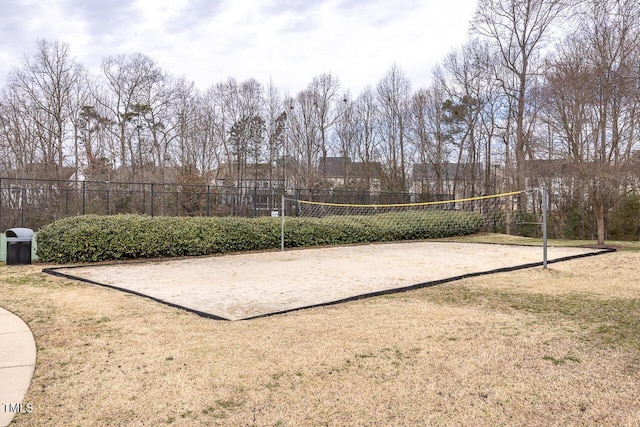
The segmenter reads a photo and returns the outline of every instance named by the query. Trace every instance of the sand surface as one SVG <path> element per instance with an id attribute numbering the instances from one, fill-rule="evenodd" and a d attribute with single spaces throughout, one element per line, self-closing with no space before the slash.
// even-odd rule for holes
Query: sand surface
<path id="1" fill-rule="evenodd" d="M 60 273 L 142 294 L 164 302 L 229 320 L 238 320 L 339 301 L 373 293 L 395 290 L 469 274 L 479 273 L 542 261 L 542 247 L 468 243 L 412 242 L 294 250 L 144 262 L 86 266 L 56 269 Z M 580 256 L 598 251 L 585 248 L 550 248 L 548 250 L 548 261 L 570 256 Z"/>

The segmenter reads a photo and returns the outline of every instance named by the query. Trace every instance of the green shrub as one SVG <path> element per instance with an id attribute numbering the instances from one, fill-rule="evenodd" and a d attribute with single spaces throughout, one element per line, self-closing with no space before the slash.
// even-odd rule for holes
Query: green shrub
<path id="1" fill-rule="evenodd" d="M 64 263 L 160 257 L 193 256 L 253 250 L 279 249 L 281 224 L 280 218 L 196 217 L 152 217 L 140 215 L 122 215 L 108 216 L 86 215 L 62 219 L 44 227 L 38 232 L 38 257 L 44 262 Z M 285 246 L 290 247 L 362 243 L 384 241 L 426 239 L 477 233 L 482 225 L 482 217 L 478 213 L 447 211 L 426 211 L 392 213 L 364 216 L 336 216 L 321 218 L 287 218 L 285 224 Z"/>

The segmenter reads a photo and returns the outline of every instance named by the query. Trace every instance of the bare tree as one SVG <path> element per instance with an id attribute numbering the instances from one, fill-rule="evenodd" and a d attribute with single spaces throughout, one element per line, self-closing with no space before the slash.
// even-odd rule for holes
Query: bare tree
<path id="1" fill-rule="evenodd" d="M 343 102 L 337 106 L 335 129 L 336 138 L 334 150 L 341 156 L 351 159 L 357 159 L 357 145 L 356 136 L 358 132 L 358 118 L 356 114 L 356 102 L 350 98 L 349 92 L 342 95 Z"/>
<path id="2" fill-rule="evenodd" d="M 354 121 L 357 127 L 353 135 L 355 146 L 355 159 L 362 163 L 362 175 L 363 185 L 368 189 L 373 189 L 373 179 L 380 179 L 380 145 L 379 122 L 379 110 L 375 94 L 371 87 L 367 86 L 356 99 L 353 106 Z"/>
<path id="3" fill-rule="evenodd" d="M 420 89 L 413 95 L 411 107 L 412 114 L 411 127 L 411 140 L 416 150 L 419 167 L 415 171 L 419 175 L 414 177 L 414 181 L 419 182 L 420 191 L 426 195 L 440 197 L 453 190 L 445 187 L 445 165 L 449 160 L 452 150 L 452 140 L 453 136 L 445 119 L 446 92 L 441 79 L 436 78 L 433 84 L 428 89 Z"/>
<path id="4" fill-rule="evenodd" d="M 525 127 L 527 104 L 527 97 L 532 81 L 538 75 L 538 65 L 536 61 L 539 52 L 545 45 L 551 32 L 553 24 L 568 5 L 567 0 L 480 0 L 472 25 L 472 30 L 477 34 L 487 37 L 492 40 L 500 56 L 502 65 L 509 74 L 502 81 L 505 94 L 513 100 L 513 115 L 515 122 L 515 147 L 516 175 L 515 184 L 518 189 L 523 189 L 525 185 L 525 154 L 528 142 Z M 525 203 L 522 198 L 521 207 Z"/>
<path id="5" fill-rule="evenodd" d="M 212 179 L 218 179 L 222 177 L 219 174 L 220 170 L 219 166 L 227 161 L 225 143 L 227 133 L 223 116 L 224 112 L 218 100 L 216 87 L 212 87 L 197 98 L 197 129 L 195 133 L 195 138 L 192 143 L 193 156 L 198 159 L 198 163 L 203 171 L 208 171 L 212 173 Z"/>
<path id="6" fill-rule="evenodd" d="M 363 179 L 353 180 L 351 176 L 353 172 L 349 166 L 351 162 L 358 159 L 358 134 L 360 131 L 360 119 L 357 113 L 356 101 L 352 100 L 348 92 L 342 95 L 342 103 L 338 104 L 336 109 L 337 119 L 335 125 L 335 133 L 336 139 L 334 151 L 338 153 L 344 160 L 340 162 L 342 169 L 341 173 L 344 179 L 344 189 L 353 190 L 370 190 L 370 181 L 362 176 L 357 177 Z M 365 169 L 369 167 L 367 163 L 362 163 L 362 167 L 358 171 L 359 175 L 368 175 Z"/>
<path id="7" fill-rule="evenodd" d="M 3 164 L 5 172 L 14 169 L 24 170 L 27 164 L 36 162 L 38 154 L 38 149 L 36 145 L 36 136 L 37 132 L 34 123 L 30 118 L 27 105 L 23 95 L 17 86 L 11 84 L 2 90 L 0 105 L 0 120 L 2 132 Z"/>
<path id="8" fill-rule="evenodd" d="M 429 161 L 429 155 L 432 150 L 434 138 L 429 129 L 430 118 L 428 114 L 428 107 L 431 101 L 431 92 L 427 89 L 420 89 L 413 94 L 411 101 L 411 107 L 412 115 L 410 140 L 415 147 L 419 171 L 414 168 L 413 180 L 417 183 L 419 177 L 420 181 L 419 190 L 425 196 L 432 192 L 428 187 L 428 182 L 426 178 L 426 166 Z"/>
<path id="9" fill-rule="evenodd" d="M 378 130 L 379 112 L 377 103 L 375 97 L 375 93 L 368 85 L 357 98 L 355 108 L 358 121 L 360 125 L 360 129 L 356 136 L 358 139 L 357 149 L 359 161 L 368 163 L 379 160 L 379 145 Z"/>
<path id="10" fill-rule="evenodd" d="M 547 119 L 560 135 L 560 148 L 568 160 L 572 173 L 580 184 L 577 189 L 585 188 L 596 219 L 598 244 L 603 245 L 606 237 L 606 212 L 613 206 L 617 199 L 630 188 L 629 175 L 633 151 L 637 146 L 638 113 L 640 106 L 640 95 L 637 71 L 640 64 L 637 50 L 640 40 L 640 7 L 635 1 L 615 1 L 596 0 L 588 2 L 578 33 L 567 38 L 559 53 L 551 63 L 552 67 L 548 73 L 546 93 L 548 101 Z"/>
<path id="11" fill-rule="evenodd" d="M 169 118 L 172 123 L 175 134 L 175 144 L 170 145 L 168 155 L 172 163 L 180 167 L 183 182 L 208 182 L 212 167 L 207 160 L 204 152 L 198 142 L 205 138 L 206 130 L 199 127 L 202 114 L 200 99 L 193 82 L 182 78 L 175 81 L 173 96 L 171 104 L 172 113 Z"/>
<path id="12" fill-rule="evenodd" d="M 178 90 L 183 83 L 161 72 L 154 81 L 146 87 L 140 102 L 134 105 L 133 111 L 141 119 L 140 123 L 145 131 L 145 135 L 148 142 L 138 141 L 138 146 L 143 150 L 148 150 L 154 178 L 164 183 L 166 167 L 174 162 L 170 154 L 177 137 L 176 129 L 179 124 L 177 120 L 179 116 L 177 109 L 180 101 Z"/>
<path id="13" fill-rule="evenodd" d="M 404 73 L 395 63 L 378 84 L 376 90 L 376 94 L 379 107 L 381 131 L 386 139 L 383 149 L 386 158 L 384 159 L 388 169 L 386 183 L 387 190 L 394 192 L 403 192 L 407 190 L 407 152 L 408 146 L 407 135 L 409 123 L 409 105 L 411 93 L 411 85 Z"/>
<path id="14" fill-rule="evenodd" d="M 270 185 L 273 185 L 275 178 L 284 186 L 284 156 L 285 130 L 287 114 L 283 105 L 283 101 L 277 89 L 270 81 L 265 94 L 266 139 L 267 141 L 266 154 L 266 160 L 269 165 L 269 177 Z M 283 172 L 280 176 L 277 172 L 280 165 Z"/>
<path id="15" fill-rule="evenodd" d="M 329 73 L 323 74 L 313 78 L 307 89 L 313 98 L 313 111 L 319 132 L 322 165 L 326 167 L 326 161 L 328 150 L 328 130 L 335 122 L 337 115 L 333 104 L 337 97 L 340 84 L 336 77 Z M 326 176 L 326 170 L 322 170 L 321 174 Z"/>
<path id="16" fill-rule="evenodd" d="M 23 131 L 29 128 L 32 132 L 30 136 L 36 143 L 35 150 L 36 156 L 35 160 L 46 164 L 53 168 L 54 177 L 61 178 L 61 170 L 64 165 L 72 166 L 64 159 L 73 157 L 73 141 L 69 134 L 71 128 L 72 98 L 82 71 L 80 65 L 71 57 L 68 45 L 61 43 L 41 40 L 37 44 L 36 54 L 31 58 L 26 59 L 23 67 L 14 70 L 9 74 L 10 99 L 15 111 L 20 111 Z M 30 145 L 28 141 L 21 138 L 14 143 Z M 19 153 L 23 148 L 17 148 L 14 152 Z"/>
<path id="17" fill-rule="evenodd" d="M 132 54 L 104 58 L 102 62 L 102 69 L 105 80 L 104 85 L 106 97 L 97 97 L 97 102 L 109 112 L 108 119 L 116 124 L 114 135 L 118 142 L 118 165 L 125 170 L 130 169 L 124 176 L 129 179 L 141 177 L 141 170 L 143 165 L 151 160 L 152 145 L 145 134 L 145 126 L 149 122 L 144 118 L 151 108 L 148 103 L 150 96 L 154 90 L 154 86 L 160 84 L 164 77 L 162 72 L 151 58 L 141 54 Z"/>
<path id="18" fill-rule="evenodd" d="M 298 188 L 318 189 L 321 185 L 321 180 L 317 170 L 320 161 L 322 150 L 322 133 L 317 119 L 314 93 L 307 89 L 302 91 L 294 98 L 285 100 L 285 105 L 291 105 L 287 121 L 287 131 L 290 139 L 288 153 L 296 160 L 293 171 L 293 184 Z"/>

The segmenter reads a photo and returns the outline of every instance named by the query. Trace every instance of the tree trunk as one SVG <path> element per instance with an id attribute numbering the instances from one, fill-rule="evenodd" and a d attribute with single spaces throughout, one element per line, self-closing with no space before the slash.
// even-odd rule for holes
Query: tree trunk
<path id="1" fill-rule="evenodd" d="M 525 107 L 526 83 L 526 61 L 524 61 L 523 72 L 520 76 L 520 82 L 518 94 L 518 105 L 516 123 L 516 145 L 515 149 L 516 171 L 516 190 L 520 191 L 525 189 L 525 148 L 526 142 L 524 132 L 524 113 Z M 526 210 L 526 199 L 519 196 L 518 209 L 523 212 Z"/>

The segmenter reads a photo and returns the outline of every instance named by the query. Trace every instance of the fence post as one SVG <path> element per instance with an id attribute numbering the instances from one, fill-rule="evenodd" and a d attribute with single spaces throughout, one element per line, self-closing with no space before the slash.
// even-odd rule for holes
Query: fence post
<path id="1" fill-rule="evenodd" d="M 106 215 L 111 215 L 110 204 L 110 195 L 111 191 L 110 186 L 111 186 L 109 181 L 107 181 L 106 184 L 107 184 L 106 195 L 106 207 L 105 211 Z"/>
<path id="2" fill-rule="evenodd" d="M 152 218 L 154 215 L 154 184 L 152 181 L 151 186 L 150 205 L 150 214 Z"/>
<path id="3" fill-rule="evenodd" d="M 86 213 L 86 181 L 83 180 L 82 183 L 82 215 L 85 215 Z"/>
<path id="4" fill-rule="evenodd" d="M 285 234 L 284 236 L 285 230 L 285 197 L 283 193 L 281 201 L 281 251 L 284 251 L 285 243 Z"/>
<path id="5" fill-rule="evenodd" d="M 21 227 L 25 227 L 24 212 L 25 211 L 24 206 L 25 201 L 26 197 L 26 188 L 22 187 L 21 192 Z"/>
<path id="6" fill-rule="evenodd" d="M 210 216 L 210 185 L 207 185 L 207 189 L 206 206 L 206 215 L 207 217 Z"/>
<path id="7" fill-rule="evenodd" d="M 254 217 L 257 217 L 257 188 L 258 187 L 254 186 L 253 197 L 253 201 L 252 199 L 253 205 Z"/>
<path id="8" fill-rule="evenodd" d="M 234 189 L 232 195 L 232 216 L 235 216 L 236 214 L 236 204 L 237 200 L 238 190 L 237 183 L 235 188 L 234 186 Z"/>

